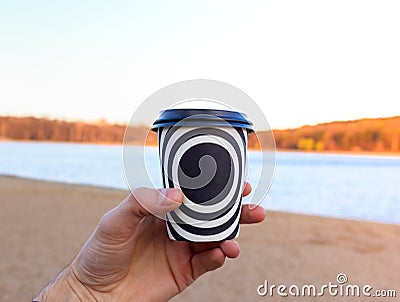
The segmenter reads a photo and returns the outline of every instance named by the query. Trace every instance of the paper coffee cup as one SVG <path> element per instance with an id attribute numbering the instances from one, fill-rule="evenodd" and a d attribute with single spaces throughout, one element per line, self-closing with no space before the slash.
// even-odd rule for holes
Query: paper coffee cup
<path id="1" fill-rule="evenodd" d="M 200 242 L 219 241 L 238 237 L 242 195 L 246 172 L 246 164 L 247 134 L 252 131 L 252 124 L 243 113 L 225 110 L 203 109 L 169 109 L 161 112 L 151 129 L 158 132 L 158 142 L 163 184 L 164 188 L 180 188 L 185 196 L 183 204 L 177 209 L 166 214 L 167 227 L 169 238 L 173 240 Z"/>

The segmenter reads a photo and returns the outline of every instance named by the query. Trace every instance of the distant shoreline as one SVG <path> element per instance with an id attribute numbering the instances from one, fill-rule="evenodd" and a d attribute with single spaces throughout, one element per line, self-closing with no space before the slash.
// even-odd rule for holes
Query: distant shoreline
<path id="1" fill-rule="evenodd" d="M 17 142 L 26 143 L 41 143 L 70 144 L 74 144 L 93 145 L 122 145 L 122 143 L 118 142 L 109 142 L 105 141 L 91 142 L 68 141 L 48 140 L 26 140 L 20 139 L 22 140 L 16 139 L 0 138 L 0 143 L 5 142 Z M 140 145 L 138 144 L 132 144 L 135 145 Z"/>
<path id="2" fill-rule="evenodd" d="M 383 152 L 375 151 L 364 151 L 356 150 L 358 151 L 342 150 L 305 150 L 282 148 L 277 148 L 275 152 L 291 152 L 295 153 L 318 154 L 328 154 L 349 155 L 372 156 L 389 156 L 400 157 L 400 152 L 395 152 L 381 151 Z M 27 143 L 43 143 L 66 144 L 76 144 L 89 145 L 118 146 L 122 147 L 123 143 L 113 142 L 79 142 L 67 141 L 45 140 L 22 140 L 4 139 L 0 139 L 0 143 L 6 142 Z M 250 151 L 255 151 L 260 150 L 253 148 L 249 148 Z M 140 144 L 132 143 L 131 146 L 140 146 Z M 158 147 L 155 145 L 148 145 L 145 147 Z"/>
<path id="3" fill-rule="evenodd" d="M 308 151 L 292 149 L 280 149 L 282 148 L 275 150 L 278 152 L 288 152 L 312 154 L 330 154 L 347 155 L 378 156 L 389 156 L 400 157 L 400 152 L 390 152 L 384 151 L 380 152 L 374 151 L 358 151 L 336 150 L 319 150 L 321 151 L 314 150 Z"/>

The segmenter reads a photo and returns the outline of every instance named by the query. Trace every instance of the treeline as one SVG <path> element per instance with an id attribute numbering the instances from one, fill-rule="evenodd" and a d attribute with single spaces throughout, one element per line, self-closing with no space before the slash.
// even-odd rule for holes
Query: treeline
<path id="1" fill-rule="evenodd" d="M 372 119 L 364 119 L 352 121 L 326 123 L 313 126 L 304 126 L 296 129 L 278 130 L 274 130 L 276 144 L 279 149 L 288 149 L 309 151 L 313 150 L 320 151 L 362 151 L 385 152 L 400 152 L 400 116 L 396 117 Z"/>
<path id="2" fill-rule="evenodd" d="M 100 121 L 96 123 L 75 122 L 71 122 L 60 120 L 55 120 L 43 118 L 25 117 L 0 116 L 0 140 L 23 140 L 46 141 L 73 142 L 96 143 L 122 143 L 123 141 L 126 126 L 118 124 L 110 124 L 104 121 Z M 126 138 L 132 143 L 142 143 L 149 131 L 148 126 L 136 126 L 133 131 L 129 131 L 129 136 Z M 147 140 L 147 144 L 157 144 L 157 136 L 152 133 Z"/>
<path id="3" fill-rule="evenodd" d="M 80 122 L 70 122 L 58 120 L 52 120 L 43 118 L 27 117 L 0 117 L 0 139 L 24 140 L 55 141 L 80 142 L 88 142 L 92 143 L 99 142 L 122 142 L 125 127 L 121 125 L 112 125 L 105 123 L 92 124 Z"/>
<path id="4" fill-rule="evenodd" d="M 353 121 L 324 123 L 314 126 L 304 126 L 296 129 L 278 130 L 273 130 L 277 148 L 280 149 L 310 151 L 363 151 L 386 152 L 400 152 L 400 116 L 395 117 L 375 119 L 365 119 Z M 55 141 L 101 143 L 122 143 L 125 131 L 125 125 L 111 124 L 104 122 L 95 123 L 71 122 L 31 117 L 7 117 L 0 117 L 0 140 L 22 140 Z M 130 130 L 128 139 L 132 144 L 142 143 L 147 135 L 147 145 L 157 145 L 157 138 L 155 132 L 148 132 L 148 126 L 139 126 Z M 255 149 L 260 147 L 256 136 L 249 135 L 249 147 Z"/>

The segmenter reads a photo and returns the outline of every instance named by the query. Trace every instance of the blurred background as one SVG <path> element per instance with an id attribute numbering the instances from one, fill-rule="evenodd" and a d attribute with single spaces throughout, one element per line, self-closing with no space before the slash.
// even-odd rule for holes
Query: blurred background
<path id="1" fill-rule="evenodd" d="M 0 301 L 29 300 L 69 262 L 90 233 L 100 215 L 121 199 L 128 190 L 123 171 L 122 142 L 126 125 L 137 107 L 154 92 L 172 83 L 190 79 L 215 79 L 234 85 L 248 94 L 261 108 L 274 132 L 277 147 L 275 177 L 268 195 L 261 203 L 272 214 L 270 221 L 253 232 L 245 228 L 242 241 L 243 260 L 231 265 L 225 274 L 248 275 L 248 282 L 234 279 L 230 285 L 223 272 L 201 280 L 180 299 L 200 301 L 199 292 L 222 301 L 251 301 L 257 298 L 256 287 L 269 272 L 244 263 L 254 256 L 280 281 L 305 282 L 313 259 L 319 264 L 312 276 L 318 282 L 337 276 L 329 270 L 340 266 L 356 279 L 388 287 L 400 284 L 395 276 L 400 266 L 394 255 L 399 250 L 400 198 L 400 101 L 400 39 L 400 4 L 395 1 L 224 1 L 39 1 L 0 1 L 0 192 L 3 249 L 0 259 L 5 276 L 0 283 Z M 159 170 L 155 135 L 148 137 L 148 171 L 157 178 Z M 143 116 L 137 123 L 137 137 L 132 138 L 141 148 L 154 116 Z M 259 166 L 256 140 L 249 139 L 249 166 L 256 170 Z M 392 277 L 385 277 L 384 261 L 391 263 Z M 219 290 L 207 292 L 207 285 L 220 284 Z M 249 181 L 257 185 L 258 178 L 250 173 Z M 38 247 L 51 245 L 45 253 Z M 25 244 L 29 245 L 31 253 L 24 252 Z M 336 254 L 339 262 L 329 261 Z M 228 298 L 221 293 L 232 293 Z"/>

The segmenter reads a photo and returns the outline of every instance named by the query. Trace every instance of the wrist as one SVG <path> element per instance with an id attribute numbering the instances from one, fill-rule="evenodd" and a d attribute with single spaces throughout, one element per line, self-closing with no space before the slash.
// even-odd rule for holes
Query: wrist
<path id="1" fill-rule="evenodd" d="M 91 293 L 75 276 L 72 269 L 68 266 L 58 277 L 51 283 L 45 288 L 42 291 L 34 301 L 43 302 L 54 302 L 58 301 L 63 302 L 80 302 L 84 301 L 91 302 L 96 302 L 97 301 Z"/>

